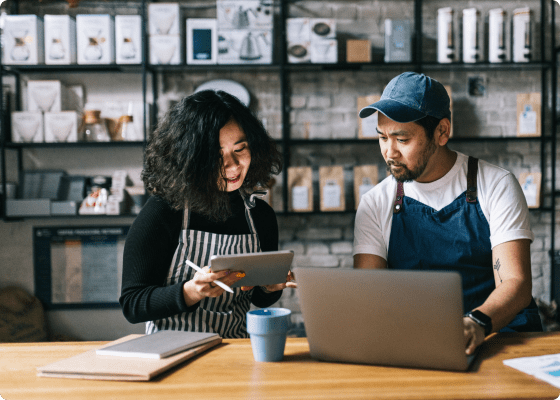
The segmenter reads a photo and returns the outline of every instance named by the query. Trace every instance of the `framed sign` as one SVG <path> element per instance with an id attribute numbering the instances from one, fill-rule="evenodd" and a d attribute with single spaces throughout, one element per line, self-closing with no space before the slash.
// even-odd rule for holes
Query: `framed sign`
<path id="1" fill-rule="evenodd" d="M 33 231 L 35 294 L 42 302 L 46 309 L 77 308 L 100 308 L 117 307 L 121 289 L 122 261 L 125 240 L 129 226 L 88 226 L 86 227 L 36 227 Z"/>

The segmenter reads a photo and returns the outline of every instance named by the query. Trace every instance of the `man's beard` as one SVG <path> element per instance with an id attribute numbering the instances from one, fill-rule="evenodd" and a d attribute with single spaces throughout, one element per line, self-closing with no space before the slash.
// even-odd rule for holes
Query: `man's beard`
<path id="1" fill-rule="evenodd" d="M 430 158 L 434 153 L 436 149 L 436 146 L 433 139 L 428 144 L 420 156 L 420 161 L 417 167 L 411 170 L 404 164 L 395 163 L 394 161 L 387 161 L 387 171 L 392 174 L 395 179 L 400 182 L 409 182 L 415 180 L 422 175 L 425 170 Z M 398 166 L 403 171 L 398 173 L 393 170 L 392 166 Z"/>

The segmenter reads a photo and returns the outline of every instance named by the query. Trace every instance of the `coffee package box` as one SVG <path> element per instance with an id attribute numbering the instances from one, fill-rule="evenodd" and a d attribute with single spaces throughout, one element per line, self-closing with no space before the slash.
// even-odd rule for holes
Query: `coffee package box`
<path id="1" fill-rule="evenodd" d="M 288 170 L 288 186 L 290 194 L 289 197 L 289 210 L 296 212 L 308 212 L 313 211 L 313 192 L 312 171 L 312 167 L 290 167 Z"/>
<path id="2" fill-rule="evenodd" d="M 76 64 L 77 60 L 76 45 L 77 47 L 76 36 L 76 23 L 75 18 L 68 15 L 44 15 L 44 36 L 45 58 L 45 64 L 60 65 Z"/>
<path id="3" fill-rule="evenodd" d="M 320 207 L 321 211 L 345 211 L 345 206 L 344 174 L 343 166 L 321 166 L 319 170 L 320 200 Z"/>
<path id="4" fill-rule="evenodd" d="M 43 19 L 35 15 L 4 15 L 3 20 L 2 45 L 3 45 L 2 56 L 2 62 L 7 65 L 31 65 L 44 64 L 44 34 Z"/>
<path id="5" fill-rule="evenodd" d="M 44 113 L 44 120 L 45 142 L 77 142 L 78 138 L 78 130 L 80 118 L 76 111 L 63 111 L 59 112 L 48 112 Z"/>
<path id="6" fill-rule="evenodd" d="M 114 20 L 113 16 L 106 14 L 78 14 L 76 18 L 77 44 L 77 64 L 111 64 L 115 62 L 114 33 Z"/>
<path id="7" fill-rule="evenodd" d="M 20 111 L 18 112 L 12 112 L 11 116 L 12 134 L 12 141 L 22 143 L 39 143 L 44 141 L 43 126 L 43 114 L 39 111 Z"/>

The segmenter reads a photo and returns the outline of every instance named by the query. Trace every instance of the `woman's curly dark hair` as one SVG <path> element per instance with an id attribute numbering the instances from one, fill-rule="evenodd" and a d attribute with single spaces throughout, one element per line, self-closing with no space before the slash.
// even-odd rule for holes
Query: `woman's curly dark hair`
<path id="1" fill-rule="evenodd" d="M 251 162 L 241 190 L 250 191 L 256 187 L 266 187 L 271 178 L 282 170 L 282 157 L 275 144 L 266 131 L 263 125 L 248 108 L 235 97 L 223 91 L 206 90 L 198 92 L 184 98 L 166 113 L 146 146 L 144 168 L 142 172 L 142 179 L 149 193 L 163 197 L 175 210 L 183 209 L 187 203 L 190 210 L 204 215 L 215 221 L 223 221 L 231 214 L 228 193 L 218 188 L 218 181 L 222 178 L 222 160 L 219 141 L 220 131 L 229 121 L 234 120 L 246 135 L 251 155 Z"/>

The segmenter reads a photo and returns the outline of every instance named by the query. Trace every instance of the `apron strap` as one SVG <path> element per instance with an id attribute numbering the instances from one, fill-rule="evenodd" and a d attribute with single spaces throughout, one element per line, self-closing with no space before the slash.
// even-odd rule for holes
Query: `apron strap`
<path id="1" fill-rule="evenodd" d="M 188 229 L 189 224 L 190 220 L 190 212 L 187 204 L 185 204 L 185 207 L 183 213 L 183 225 L 182 229 L 184 230 Z"/>
<path id="2" fill-rule="evenodd" d="M 478 159 L 474 157 L 469 156 L 468 165 L 467 178 L 467 182 L 466 201 L 469 203 L 477 203 L 477 181 L 478 163 Z"/>
<path id="3" fill-rule="evenodd" d="M 393 208 L 394 215 L 395 214 L 399 213 L 402 209 L 404 193 L 404 189 L 403 182 L 399 181 L 397 183 L 397 192 Z"/>

